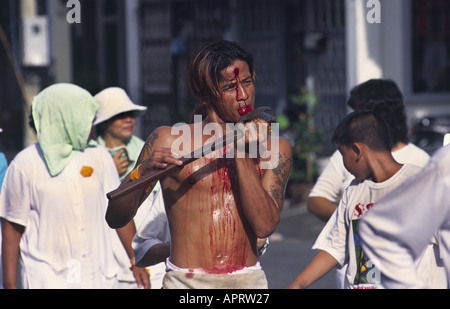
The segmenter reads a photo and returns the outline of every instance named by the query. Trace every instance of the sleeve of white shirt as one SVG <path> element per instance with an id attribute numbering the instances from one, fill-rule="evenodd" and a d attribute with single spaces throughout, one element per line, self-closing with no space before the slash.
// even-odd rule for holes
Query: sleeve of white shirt
<path id="1" fill-rule="evenodd" d="M 312 248 L 312 249 L 325 251 L 334 257 L 342 267 L 347 261 L 347 230 L 345 217 L 347 212 L 346 211 L 346 200 L 345 193 L 341 200 L 337 209 L 330 218 L 317 239 Z"/>
<path id="2" fill-rule="evenodd" d="M 449 174 L 449 168 L 445 169 L 450 156 L 447 156 L 447 161 L 440 165 L 432 159 L 428 165 L 413 179 L 407 181 L 379 201 L 376 206 L 362 218 L 359 228 L 364 250 L 369 258 L 377 260 L 381 271 L 381 287 L 388 288 L 423 288 L 424 284 L 418 277 L 414 260 L 421 254 L 443 222 L 449 218 L 449 211 L 448 193 L 450 189 L 449 180 L 444 179 Z"/>
<path id="3" fill-rule="evenodd" d="M 9 221 L 23 226 L 27 226 L 27 220 L 30 209 L 30 187 L 28 179 L 21 171 L 18 164 L 14 160 L 10 165 L 6 173 L 2 190 L 0 194 L 0 217 L 1 217 Z"/>
<path id="4" fill-rule="evenodd" d="M 145 202 L 151 202 L 152 204 L 149 210 L 138 229 L 133 239 L 132 243 L 133 251 L 134 249 L 136 264 L 140 261 L 151 247 L 157 244 L 168 243 L 170 242 L 170 233 L 167 218 L 164 207 L 164 202 L 161 188 L 156 193 L 153 200 L 149 200 Z"/>
<path id="5" fill-rule="evenodd" d="M 330 158 L 328 163 L 318 179 L 315 184 L 308 197 L 322 197 L 327 199 L 333 202 L 337 202 L 339 197 L 343 191 L 348 185 L 353 177 L 349 174 L 345 168 L 342 159 L 342 155 L 336 150 Z"/>

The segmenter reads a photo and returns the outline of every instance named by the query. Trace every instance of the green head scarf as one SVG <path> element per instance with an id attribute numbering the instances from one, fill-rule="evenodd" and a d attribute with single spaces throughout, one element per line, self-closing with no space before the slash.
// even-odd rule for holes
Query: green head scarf
<path id="1" fill-rule="evenodd" d="M 39 144 L 49 171 L 52 176 L 55 176 L 62 172 L 77 151 L 83 151 L 87 146 L 94 118 L 99 105 L 89 92 L 75 85 L 69 84 L 55 84 L 45 89 L 34 98 L 32 105 L 32 113 L 37 133 Z"/>

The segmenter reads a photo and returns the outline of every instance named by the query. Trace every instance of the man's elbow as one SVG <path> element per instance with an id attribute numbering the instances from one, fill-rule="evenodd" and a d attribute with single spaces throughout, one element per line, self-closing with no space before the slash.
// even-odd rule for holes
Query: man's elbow
<path id="1" fill-rule="evenodd" d="M 118 229 L 123 227 L 128 223 L 119 216 L 111 213 L 112 212 L 108 209 L 105 216 L 105 219 L 109 227 L 113 229 Z"/>
<path id="2" fill-rule="evenodd" d="M 266 238 L 270 236 L 275 230 L 275 228 L 271 229 L 265 228 L 267 229 L 260 229 L 254 230 L 256 238 Z"/>
<path id="3" fill-rule="evenodd" d="M 111 229 L 118 229 L 124 227 L 124 225 L 119 222 L 116 222 L 118 221 L 112 219 L 107 216 L 105 218 L 108 225 Z"/>
<path id="4" fill-rule="evenodd" d="M 264 238 L 268 237 L 274 232 L 278 225 L 280 221 L 280 219 L 279 217 L 269 223 L 261 224 L 260 226 L 256 227 L 253 229 L 256 237 L 259 238 Z"/>

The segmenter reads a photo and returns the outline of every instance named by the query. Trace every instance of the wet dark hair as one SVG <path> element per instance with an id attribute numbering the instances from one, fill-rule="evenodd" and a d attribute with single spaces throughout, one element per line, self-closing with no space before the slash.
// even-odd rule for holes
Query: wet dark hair
<path id="1" fill-rule="evenodd" d="M 408 129 L 406 112 L 403 101 L 403 95 L 395 82 L 388 79 L 371 79 L 353 88 L 350 93 L 350 97 L 347 104 L 356 111 L 359 110 L 372 110 L 381 116 L 387 123 L 390 129 L 392 142 L 394 145 L 400 142 L 407 144 L 409 143 Z"/>
<path id="2" fill-rule="evenodd" d="M 224 40 L 218 40 L 210 43 L 202 47 L 191 62 L 189 73 L 189 83 L 192 93 L 203 103 L 209 104 L 212 100 L 216 100 L 220 98 L 220 93 L 219 84 L 223 77 L 221 73 L 222 71 L 233 64 L 237 60 L 243 60 L 248 64 L 250 73 L 255 77 L 253 56 L 236 43 Z"/>
<path id="3" fill-rule="evenodd" d="M 377 151 L 391 151 L 392 145 L 391 143 L 390 132 L 388 125 L 382 117 L 376 113 L 370 110 L 360 110 L 349 114 L 342 120 L 336 128 L 332 137 L 332 142 L 338 145 L 344 145 L 349 147 L 356 142 L 360 142 L 366 145 L 370 148 Z"/>

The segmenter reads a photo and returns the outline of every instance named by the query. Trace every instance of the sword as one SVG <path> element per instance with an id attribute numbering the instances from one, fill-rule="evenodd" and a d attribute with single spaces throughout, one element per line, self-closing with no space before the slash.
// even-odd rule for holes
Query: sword
<path id="1" fill-rule="evenodd" d="M 137 189 L 143 189 L 153 182 L 173 173 L 178 169 L 181 170 L 186 165 L 215 151 L 217 144 L 224 147 L 243 137 L 245 135 L 240 131 L 234 131 L 203 146 L 197 149 L 185 156 L 180 158 L 182 165 L 175 165 L 171 164 L 164 169 L 155 170 L 133 181 L 128 183 L 122 187 L 107 193 L 107 197 L 110 201 L 121 197 Z M 259 119 L 266 121 L 270 124 L 275 122 L 275 117 L 271 114 L 272 110 L 268 107 L 258 107 L 241 117 L 238 122 L 244 124 Z M 223 143 L 219 143 L 221 139 Z"/>

